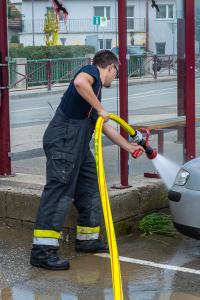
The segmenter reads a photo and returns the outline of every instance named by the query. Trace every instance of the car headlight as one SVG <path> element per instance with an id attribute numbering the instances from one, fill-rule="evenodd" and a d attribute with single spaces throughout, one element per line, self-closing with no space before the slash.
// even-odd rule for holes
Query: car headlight
<path id="1" fill-rule="evenodd" d="M 181 186 L 185 185 L 190 175 L 190 173 L 183 169 L 181 169 L 178 173 L 175 179 L 175 180 L 174 184 L 177 185 Z"/>

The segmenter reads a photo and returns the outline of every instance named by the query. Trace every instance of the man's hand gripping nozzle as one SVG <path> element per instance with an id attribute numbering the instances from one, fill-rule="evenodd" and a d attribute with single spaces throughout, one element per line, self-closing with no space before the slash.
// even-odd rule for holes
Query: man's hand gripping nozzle
<path id="1" fill-rule="evenodd" d="M 142 128 L 140 131 L 136 130 L 134 135 L 131 136 L 132 139 L 134 143 L 136 143 L 144 148 L 146 154 L 149 159 L 154 159 L 157 155 L 158 154 L 157 149 L 153 148 L 148 144 L 149 140 L 150 132 L 148 129 Z M 138 158 L 141 154 L 142 150 L 137 150 L 133 152 L 132 155 L 133 158 Z M 141 132 L 146 133 L 146 138 L 144 138 Z"/>

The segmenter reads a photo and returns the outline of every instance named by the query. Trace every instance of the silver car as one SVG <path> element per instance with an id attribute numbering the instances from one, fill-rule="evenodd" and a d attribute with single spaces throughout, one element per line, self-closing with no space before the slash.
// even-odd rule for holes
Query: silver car
<path id="1" fill-rule="evenodd" d="M 182 233 L 193 238 L 200 239 L 200 158 L 196 158 L 188 162 L 182 166 L 178 173 L 176 177 L 173 185 L 169 191 L 168 194 L 170 209 L 175 227 Z"/>

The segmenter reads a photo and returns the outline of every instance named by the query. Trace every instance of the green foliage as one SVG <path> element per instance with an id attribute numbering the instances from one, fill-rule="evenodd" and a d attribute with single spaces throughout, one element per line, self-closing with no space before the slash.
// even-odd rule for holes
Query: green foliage
<path id="1" fill-rule="evenodd" d="M 19 42 L 19 37 L 17 35 L 13 35 L 10 40 L 10 43 L 18 44 Z"/>
<path id="2" fill-rule="evenodd" d="M 10 48 L 9 52 L 9 56 L 12 58 L 27 58 L 28 60 L 35 59 L 49 59 L 64 58 L 81 57 L 85 57 L 86 54 L 93 53 L 95 52 L 95 48 L 92 46 L 85 45 L 79 46 L 80 45 L 74 46 L 50 46 L 52 47 L 44 46 L 31 46 L 15 48 Z"/>
<path id="3" fill-rule="evenodd" d="M 8 13 L 8 19 L 9 19 L 13 20 L 17 18 L 22 17 L 22 15 L 17 9 L 13 8 L 15 6 L 11 4 L 9 0 L 8 2 L 8 10 L 7 15 Z"/>
<path id="4" fill-rule="evenodd" d="M 171 216 L 161 213 L 153 213 L 146 215 L 139 223 L 139 230 L 145 235 L 159 234 L 164 235 L 173 236 L 177 235 L 177 232 L 174 226 L 172 221 Z"/>
<path id="5" fill-rule="evenodd" d="M 45 16 L 44 27 L 45 41 L 46 46 L 54 46 L 58 45 L 58 29 L 59 31 L 58 20 L 55 12 L 52 8 L 52 10 L 48 10 L 47 14 Z"/>

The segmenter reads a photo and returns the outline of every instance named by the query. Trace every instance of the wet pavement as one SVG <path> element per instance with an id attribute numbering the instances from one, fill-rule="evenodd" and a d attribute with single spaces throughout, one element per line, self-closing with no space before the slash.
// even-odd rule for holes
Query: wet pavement
<path id="1" fill-rule="evenodd" d="M 110 266 L 110 262 L 108 258 L 91 255 L 77 255 L 74 251 L 72 246 L 65 244 L 61 248 L 62 255 L 70 259 L 71 269 L 68 271 L 48 271 L 41 269 L 34 268 L 29 265 L 29 258 L 31 242 L 31 230 L 19 230 L 1 224 L 0 233 L 0 299 L 5 300 L 102 300 L 112 300 L 112 284 Z M 200 299 L 200 241 L 193 240 L 182 236 L 175 237 L 155 236 L 145 237 L 133 235 L 118 239 L 118 244 L 121 261 L 121 269 L 123 281 L 124 300 L 193 300 Z M 173 266 L 181 267 L 176 269 Z"/>

